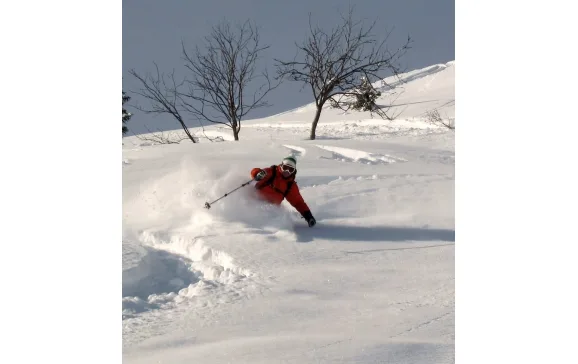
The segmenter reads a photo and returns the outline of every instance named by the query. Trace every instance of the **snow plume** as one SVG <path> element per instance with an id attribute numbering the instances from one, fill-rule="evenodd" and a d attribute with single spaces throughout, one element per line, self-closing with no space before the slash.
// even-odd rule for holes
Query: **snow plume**
<path id="1" fill-rule="evenodd" d="M 139 191 L 123 202 L 123 224 L 126 238 L 136 239 L 143 230 L 168 232 L 183 229 L 197 237 L 215 229 L 263 228 L 281 230 L 292 229 L 292 208 L 273 206 L 259 199 L 253 183 L 240 187 L 251 180 L 246 167 L 233 164 L 224 169 L 214 168 L 193 156 L 183 156 L 177 163 L 179 165 L 165 166 L 166 170 L 139 183 Z M 209 210 L 204 207 L 206 202 L 214 202 Z"/>
<path id="2" fill-rule="evenodd" d="M 281 206 L 272 205 L 260 199 L 257 192 L 254 187 L 255 181 L 238 189 L 215 203 L 211 206 L 210 213 L 222 223 L 229 224 L 240 224 L 250 228 L 284 229 L 288 229 L 292 227 L 291 211 Z M 218 179 L 207 195 L 209 203 L 234 190 L 250 180 L 246 170 L 238 168 L 232 167 L 225 175 Z"/>
<path id="3" fill-rule="evenodd" d="M 139 183 L 138 193 L 133 192 L 131 197 L 123 200 L 123 224 L 126 234 L 137 232 L 143 229 L 168 230 L 182 226 L 191 220 L 191 216 L 203 210 L 204 197 L 214 184 L 214 178 L 209 171 L 200 163 L 191 157 L 185 156 L 179 161 L 179 165 L 166 166 L 167 170 L 143 180 Z"/>

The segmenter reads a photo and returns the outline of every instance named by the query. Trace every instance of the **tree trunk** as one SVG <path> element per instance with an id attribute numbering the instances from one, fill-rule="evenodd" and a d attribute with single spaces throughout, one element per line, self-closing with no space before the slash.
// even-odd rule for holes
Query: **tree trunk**
<path id="1" fill-rule="evenodd" d="M 322 110 L 323 105 L 322 104 L 318 106 L 317 105 L 316 113 L 313 121 L 311 130 L 310 134 L 310 138 L 311 140 L 315 140 L 316 136 L 316 134 L 315 134 L 318 122 L 319 121 Z"/>
<path id="2" fill-rule="evenodd" d="M 193 143 L 196 143 L 196 141 L 195 139 L 190 133 L 187 126 L 185 125 L 184 121 L 183 121 L 179 119 L 179 121 L 182 127 L 185 132 L 185 133 L 188 137 Z"/>
<path id="3" fill-rule="evenodd" d="M 237 121 L 233 121 L 232 129 L 235 141 L 239 141 L 239 134 L 240 128 Z"/>

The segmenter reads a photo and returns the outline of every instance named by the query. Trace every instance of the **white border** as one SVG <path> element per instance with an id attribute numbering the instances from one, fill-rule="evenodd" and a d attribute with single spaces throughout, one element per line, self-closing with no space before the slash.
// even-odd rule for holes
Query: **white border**
<path id="1" fill-rule="evenodd" d="M 3 339 L 0 361 L 5 363 L 54 361 L 60 363 L 120 363 L 122 359 L 121 296 L 122 179 L 120 106 L 122 82 L 122 1 L 83 2 L 79 1 L 11 1 L 0 4 L 2 51 L 0 58 L 2 105 L 2 140 L 0 144 L 2 159 L 1 196 L 0 201 L 3 233 L 0 271 L 2 295 L 0 332 Z"/>

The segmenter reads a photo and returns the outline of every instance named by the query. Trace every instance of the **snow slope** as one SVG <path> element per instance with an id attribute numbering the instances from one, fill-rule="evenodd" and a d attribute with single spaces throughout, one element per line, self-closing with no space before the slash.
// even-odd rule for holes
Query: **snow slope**
<path id="1" fill-rule="evenodd" d="M 390 123 L 363 113 L 343 113 L 326 108 L 319 124 L 317 140 L 307 140 L 313 111 L 310 105 L 278 115 L 244 123 L 239 142 L 231 142 L 227 129 L 206 127 L 206 136 L 223 136 L 222 142 L 183 143 L 176 145 L 151 145 L 133 137 L 123 138 L 123 361 L 127 363 L 441 363 L 454 362 L 454 179 L 454 132 L 424 123 L 422 114 L 434 107 L 453 118 L 454 106 L 454 62 L 409 72 L 399 88 L 400 119 Z M 256 201 L 252 187 L 243 187 L 206 209 L 202 206 L 248 181 L 249 169 L 278 163 L 289 153 L 298 159 L 297 183 L 319 224 L 311 229 L 286 202 L 280 210 Z"/>

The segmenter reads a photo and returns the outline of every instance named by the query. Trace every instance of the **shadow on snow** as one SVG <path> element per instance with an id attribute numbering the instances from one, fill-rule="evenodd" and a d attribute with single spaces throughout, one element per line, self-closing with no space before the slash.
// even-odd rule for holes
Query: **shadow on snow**
<path id="1" fill-rule="evenodd" d="M 409 241 L 438 241 L 455 242 L 455 230 L 451 229 L 437 229 L 406 227 L 386 226 L 371 226 L 325 225 L 321 223 L 312 228 L 297 228 L 295 231 L 299 242 L 309 242 L 315 239 L 320 239 L 346 241 L 394 242 Z"/>

